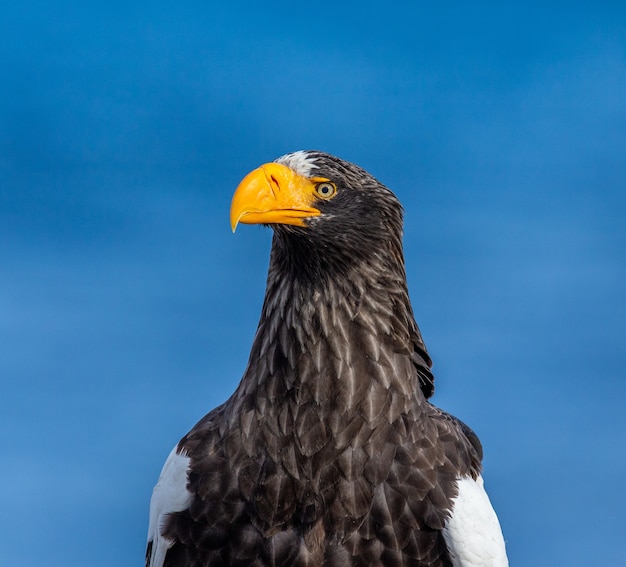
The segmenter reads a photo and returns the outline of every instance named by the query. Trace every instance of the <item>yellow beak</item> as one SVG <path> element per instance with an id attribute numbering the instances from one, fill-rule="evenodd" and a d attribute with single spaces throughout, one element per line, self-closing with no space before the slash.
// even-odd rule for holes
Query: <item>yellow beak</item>
<path id="1" fill-rule="evenodd" d="M 312 206 L 316 199 L 315 184 L 312 180 L 306 178 L 296 173 L 291 169 L 283 165 L 275 163 L 267 163 L 248 174 L 241 182 L 234 193 L 231 205 L 230 218 L 231 226 L 233 233 L 239 223 L 252 224 L 288 224 L 298 226 L 304 226 L 303 218 L 321 215 L 320 211 Z"/>

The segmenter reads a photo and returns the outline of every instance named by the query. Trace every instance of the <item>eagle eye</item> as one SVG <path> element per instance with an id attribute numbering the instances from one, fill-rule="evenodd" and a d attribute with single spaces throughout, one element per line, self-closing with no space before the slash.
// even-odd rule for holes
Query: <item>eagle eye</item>
<path id="1" fill-rule="evenodd" d="M 321 182 L 315 185 L 315 189 L 316 193 L 320 198 L 325 199 L 330 199 L 335 195 L 337 190 L 335 185 L 329 182 Z"/>

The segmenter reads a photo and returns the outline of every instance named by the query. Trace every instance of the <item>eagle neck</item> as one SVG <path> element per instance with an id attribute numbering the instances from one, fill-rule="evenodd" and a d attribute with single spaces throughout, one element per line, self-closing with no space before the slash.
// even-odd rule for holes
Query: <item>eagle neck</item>
<path id="1" fill-rule="evenodd" d="M 293 399 L 295 407 L 302 408 L 308 405 L 329 410 L 329 415 L 342 416 L 347 420 L 357 414 L 372 428 L 393 419 L 402 411 L 423 401 L 411 356 L 412 350 L 411 340 L 416 328 L 407 292 L 403 264 L 395 262 L 396 270 L 390 270 L 377 255 L 369 256 L 367 265 L 360 261 L 342 272 L 318 274 L 314 277 L 295 277 L 273 246 L 262 314 L 251 352 L 250 361 L 242 382 L 240 395 L 254 396 L 265 417 L 272 419 L 273 407 L 283 407 L 285 400 Z"/>

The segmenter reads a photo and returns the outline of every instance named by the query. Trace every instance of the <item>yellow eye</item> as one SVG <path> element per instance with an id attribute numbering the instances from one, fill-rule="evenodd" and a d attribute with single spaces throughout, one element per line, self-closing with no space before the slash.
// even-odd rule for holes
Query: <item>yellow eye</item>
<path id="1" fill-rule="evenodd" d="M 329 199 L 333 197 L 336 193 L 336 189 L 335 185 L 329 182 L 320 182 L 315 186 L 315 190 L 318 196 L 324 199 Z"/>

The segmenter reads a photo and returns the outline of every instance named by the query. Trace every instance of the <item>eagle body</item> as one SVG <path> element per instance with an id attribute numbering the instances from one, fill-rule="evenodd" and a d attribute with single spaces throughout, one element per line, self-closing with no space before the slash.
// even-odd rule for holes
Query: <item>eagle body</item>
<path id="1" fill-rule="evenodd" d="M 231 398 L 204 417 L 176 446 L 167 460 L 152 497 L 146 565 L 151 567 L 264 566 L 501 566 L 508 565 L 500 528 L 480 478 L 482 449 L 478 438 L 465 424 L 429 403 L 433 390 L 431 362 L 414 318 L 407 290 L 402 247 L 402 208 L 392 192 L 358 167 L 321 152 L 295 152 L 254 171 L 240 185 L 232 202 L 231 221 L 269 224 L 274 231 L 265 299 L 246 371 Z"/>

